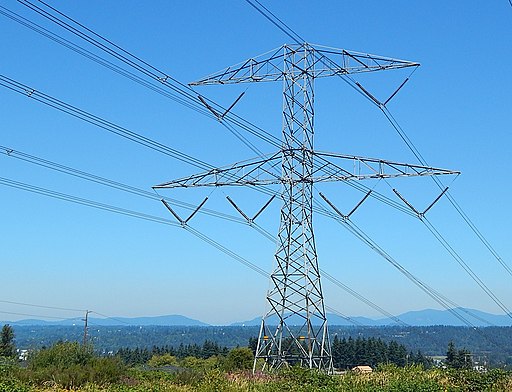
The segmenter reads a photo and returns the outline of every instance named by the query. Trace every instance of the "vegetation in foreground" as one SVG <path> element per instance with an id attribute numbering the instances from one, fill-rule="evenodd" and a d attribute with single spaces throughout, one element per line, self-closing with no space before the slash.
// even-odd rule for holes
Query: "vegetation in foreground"
<path id="1" fill-rule="evenodd" d="M 248 347 L 240 347 L 230 350 L 222 348 L 211 342 L 205 342 L 202 348 L 194 346 L 182 347 L 181 356 L 175 356 L 173 350 L 161 350 L 154 354 L 141 365 L 134 366 L 133 357 L 129 351 L 124 351 L 125 359 L 121 355 L 102 357 L 94 352 L 91 346 L 84 346 L 74 342 L 59 342 L 50 347 L 31 352 L 27 361 L 19 362 L 16 358 L 12 331 L 8 327 L 3 329 L 0 338 L 0 392 L 63 392 L 69 390 L 80 392 L 129 392 L 248 391 L 254 392 L 295 391 L 413 392 L 512 391 L 512 373 L 498 369 L 482 372 L 476 372 L 466 366 L 467 350 L 457 350 L 453 344 L 448 347 L 447 368 L 427 367 L 422 364 L 400 366 L 388 363 L 378 365 L 373 373 L 359 373 L 351 371 L 332 376 L 298 367 L 288 368 L 276 373 L 252 375 L 253 351 Z M 360 340 L 360 344 L 345 342 L 349 347 L 352 343 L 359 349 L 375 345 L 378 341 Z M 382 345 L 380 351 L 385 361 L 390 349 Z M 185 356 L 190 350 L 197 351 L 198 356 Z M 366 356 L 373 351 L 367 350 Z"/>
<path id="2" fill-rule="evenodd" d="M 58 344 L 34 353 L 29 359 L 27 366 L 22 367 L 14 358 L 1 357 L 0 362 L 0 392 L 13 392 L 60 391 L 71 390 L 85 392 L 130 392 L 246 391 L 257 392 L 298 391 L 411 392 L 512 391 L 512 373 L 497 369 L 482 373 L 467 369 L 438 368 L 424 369 L 422 365 L 399 367 L 395 365 L 379 365 L 373 373 L 364 374 L 352 372 L 331 376 L 317 372 L 295 367 L 273 374 L 258 374 L 253 376 L 249 369 L 252 365 L 253 355 L 249 348 L 235 348 L 224 357 L 211 357 L 207 359 L 188 357 L 182 359 L 166 354 L 153 356 L 145 366 L 128 368 L 119 357 L 100 357 L 94 354 L 90 348 L 68 342 Z"/>

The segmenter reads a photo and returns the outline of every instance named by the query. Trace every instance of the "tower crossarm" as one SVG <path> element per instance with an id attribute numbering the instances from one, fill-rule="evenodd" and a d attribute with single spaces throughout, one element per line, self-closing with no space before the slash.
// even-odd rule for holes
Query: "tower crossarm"
<path id="1" fill-rule="evenodd" d="M 174 188 L 206 187 L 217 186 L 233 186 L 281 184 L 281 153 L 279 152 L 263 159 L 256 159 L 235 163 L 231 165 L 214 169 L 201 173 L 166 182 L 158 185 L 153 186 L 153 189 Z"/>
<path id="2" fill-rule="evenodd" d="M 170 181 L 153 186 L 154 189 L 173 188 L 208 187 L 219 186 L 241 186 L 250 185 L 257 186 L 287 183 L 306 183 L 374 179 L 421 176 L 452 175 L 457 175 L 461 172 L 446 169 L 403 163 L 375 158 L 371 158 L 325 152 L 313 152 L 315 165 L 311 176 L 304 176 L 300 171 L 294 172 L 292 178 L 288 176 L 283 177 L 280 171 L 281 159 L 281 151 L 264 159 L 257 159 L 245 161 Z M 293 150 L 298 156 L 303 150 Z"/>
<path id="3" fill-rule="evenodd" d="M 403 177 L 426 176 L 449 175 L 457 175 L 461 172 L 450 170 L 426 166 L 395 162 L 376 158 L 371 158 L 324 152 L 314 152 L 315 160 L 315 168 L 313 174 L 313 182 L 345 181 L 350 180 L 381 179 Z"/>
<path id="4" fill-rule="evenodd" d="M 297 77 L 307 72 L 314 78 L 331 76 L 339 74 L 351 74 L 419 66 L 420 63 L 374 55 L 304 43 L 300 44 L 284 45 L 278 48 L 215 73 L 197 81 L 190 83 L 190 85 L 230 84 L 256 82 L 280 81 L 287 77 Z M 300 56 L 306 51 L 314 54 L 314 65 L 305 70 L 298 66 L 285 70 L 283 68 L 284 57 L 294 53 Z"/>

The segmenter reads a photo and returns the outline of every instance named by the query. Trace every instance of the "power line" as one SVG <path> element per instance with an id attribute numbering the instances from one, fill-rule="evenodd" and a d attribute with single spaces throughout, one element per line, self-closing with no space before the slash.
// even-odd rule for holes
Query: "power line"
<path id="1" fill-rule="evenodd" d="M 94 32 L 83 25 L 47 4 L 42 2 L 46 6 L 63 17 L 94 35 L 115 48 L 113 49 L 109 48 L 97 40 L 78 30 L 38 7 L 28 2 L 21 2 L 25 5 L 62 27 L 111 55 L 155 80 L 171 88 L 180 95 L 184 96 L 184 101 L 178 100 L 176 101 L 195 110 L 203 114 L 207 113 L 210 118 L 212 113 L 205 109 L 199 95 L 189 86 L 185 85 L 142 60 L 138 57 L 114 44 L 113 42 Z M 113 70 L 139 82 L 141 82 L 138 77 L 130 73 L 127 75 L 116 66 L 109 62 L 104 60 L 84 49 L 45 30 L 41 31 L 40 27 L 36 25 L 35 27 L 25 20 L 20 21 L 23 25 L 29 24 L 29 28 L 46 36 L 50 35 L 49 38 L 91 59 Z M 278 140 L 274 136 L 234 114 L 229 113 L 227 119 L 232 123 L 275 146 L 279 146 Z M 259 149 L 242 135 L 229 123 L 217 118 L 225 128 L 244 144 L 252 150 L 261 156 L 262 154 Z M 139 62 L 144 66 L 139 65 L 123 55 L 125 54 Z M 224 110 L 221 106 L 210 100 L 205 99 L 211 104 Z M 168 84 L 170 80 L 180 85 L 178 87 Z M 19 16 L 10 18 L 19 21 Z M 124 53 L 120 54 L 118 50 Z M 145 85 L 143 81 L 141 84 Z M 228 109 L 225 114 L 230 110 Z"/>
<path id="2" fill-rule="evenodd" d="M 44 2 L 43 4 L 45 4 Z M 51 7 L 50 6 L 50 8 L 51 8 Z"/>
<path id="3" fill-rule="evenodd" d="M 34 89 L 5 76 L 0 75 L 0 85 L 10 90 L 26 96 L 53 108 L 77 118 L 122 137 L 169 156 L 181 161 L 202 169 L 212 169 L 212 166 L 198 159 L 144 136 L 108 121 L 98 116 L 92 114 Z"/>
<path id="4" fill-rule="evenodd" d="M 232 251 L 206 235 L 188 226 L 182 226 L 177 223 L 171 222 L 161 218 L 97 202 L 60 193 L 46 189 L 14 181 L 0 177 L 0 184 L 31 192 L 33 192 L 54 198 L 79 204 L 137 218 L 178 227 L 183 227 L 192 234 L 226 254 L 238 262 L 248 267 L 263 276 L 268 278 L 269 274 L 253 263 Z M 414 276 L 402 266 L 395 261 L 367 237 L 352 228 L 352 232 L 360 239 L 391 263 L 418 286 L 458 318 L 469 326 L 474 326 L 469 321 L 457 313 L 455 309 L 451 309 L 447 304 L 448 303 L 455 307 L 460 308 L 460 306 L 437 293 Z M 472 316 L 478 318 L 469 311 L 463 310 Z"/>
<path id="5" fill-rule="evenodd" d="M 353 296 L 370 307 L 376 310 L 383 315 L 391 319 L 398 324 L 405 326 L 409 326 L 409 325 L 396 316 L 390 313 L 381 307 L 377 305 L 365 297 L 349 287 L 330 274 L 325 271 L 326 270 L 321 269 L 322 276 Z"/>
<path id="6" fill-rule="evenodd" d="M 336 215 L 332 215 L 332 218 L 343 226 L 357 238 L 383 258 L 414 284 L 461 321 L 468 326 L 474 326 L 471 322 L 457 312 L 456 308 L 463 309 L 461 306 L 452 301 L 423 282 L 404 267 L 385 251 L 371 238 L 351 221 Z M 482 319 L 478 316 L 467 310 L 462 311 L 475 318 L 490 324 L 488 321 Z"/>
<path id="7" fill-rule="evenodd" d="M 452 257 L 477 284 L 491 299 L 508 317 L 512 318 L 512 313 L 495 294 L 482 280 L 453 248 L 444 237 L 432 224 L 427 218 L 423 217 L 422 221 L 428 229 L 433 235 L 442 245 L 448 252 Z"/>
<path id="8" fill-rule="evenodd" d="M 90 311 L 90 313 L 96 314 L 105 318 L 116 321 L 117 322 L 128 325 L 132 325 L 132 324 L 121 319 L 114 317 L 108 316 L 104 314 L 100 313 L 96 311 Z M 97 324 L 95 324 L 95 325 L 99 325 Z M 93 324 L 94 326 L 94 322 Z"/>
<path id="9" fill-rule="evenodd" d="M 439 232 L 435 229 L 431 223 L 424 219 L 424 222 L 430 231 L 449 253 L 463 268 L 485 293 L 507 314 L 512 318 L 512 314 L 508 309 L 474 272 L 464 260 L 457 254 L 453 248 Z M 372 99 L 373 102 L 384 114 L 393 127 L 421 164 L 427 166 L 427 162 L 395 119 L 384 104 Z M 282 31 L 295 41 L 299 43 L 304 40 L 287 25 L 257 0 L 253 0 L 260 6 L 257 6 L 249 0 L 245 0 Z M 456 202 L 450 194 L 448 197 L 453 206 L 482 242 L 506 270 L 512 276 L 512 270 L 508 267 L 490 244 Z M 444 188 L 442 181 L 433 175 L 432 179 L 442 191 Z M 360 84 L 356 83 L 359 89 L 363 91 L 371 98 L 371 96 Z M 322 60 L 333 61 L 324 56 Z"/>
<path id="10" fill-rule="evenodd" d="M 2 185 L 42 195 L 52 198 L 90 207 L 123 215 L 164 224 L 176 227 L 182 227 L 178 223 L 172 222 L 160 217 L 127 209 L 122 208 L 107 204 L 67 194 L 54 191 L 44 188 L 12 180 L 4 177 L 0 177 L 0 185 Z"/>
<path id="11" fill-rule="evenodd" d="M 62 319 L 61 317 L 57 317 L 44 315 L 39 315 L 27 313 L 12 312 L 4 311 L 0 311 L 1 314 L 6 314 L 19 316 L 34 317 L 42 318 L 46 319 L 63 320 L 71 321 L 72 320 L 77 320 L 81 318 L 79 317 L 72 318 L 66 319 Z"/>
<path id="12" fill-rule="evenodd" d="M 137 188 L 123 184 L 101 177 L 46 160 L 6 147 L 0 145 L 0 152 L 4 152 L 6 156 L 20 159 L 26 162 L 38 165 L 83 179 L 114 188 L 122 191 L 129 192 L 142 197 L 146 197 L 155 200 L 160 200 L 159 196 L 153 193 Z M 394 316 L 352 289 L 342 283 L 331 275 L 322 270 L 325 278 L 337 286 L 369 306 L 378 311 L 385 316 L 390 318 L 397 322 L 401 322 Z M 208 210 L 202 208 L 200 212 L 202 211 L 216 217 L 246 224 L 248 223 L 244 220 L 220 213 L 216 211 Z M 272 235 L 258 225 L 253 222 L 250 226 L 274 243 L 276 242 Z M 165 198 L 165 200 L 191 210 L 195 210 L 197 206 L 181 202 L 174 199 Z M 220 246 L 219 250 L 224 251 Z"/>
<path id="13" fill-rule="evenodd" d="M 158 142 L 97 116 L 60 100 L 38 91 L 13 79 L 0 75 L 0 85 L 8 89 L 28 97 L 53 108 L 105 130 L 134 142 L 158 152 L 174 158 L 207 171 L 214 170 L 217 168 L 212 165 Z M 258 191 L 263 193 L 271 195 L 275 193 L 259 186 Z M 272 166 L 269 170 L 275 170 Z"/>
<path id="14" fill-rule="evenodd" d="M 305 42 L 305 40 L 301 37 L 288 26 L 279 18 L 257 0 L 244 0 L 254 8 L 262 15 L 279 29 L 285 34 L 298 44 Z"/>
<path id="15" fill-rule="evenodd" d="M 92 45 L 157 82 L 171 89 L 177 94 L 182 96 L 185 102 L 189 102 L 184 106 L 191 105 L 195 109 L 197 108 L 201 114 L 205 114 L 210 118 L 215 118 L 210 111 L 205 109 L 204 104 L 199 98 L 199 95 L 191 87 L 180 82 L 166 73 L 149 64 L 138 57 L 116 45 L 101 35 L 96 33 L 45 3 L 41 2 L 46 6 L 63 17 L 85 30 L 85 32 L 73 26 L 47 11 L 25 0 L 17 0 L 21 3 L 37 13 Z M 280 142 L 278 138 L 237 115 L 231 112 L 222 118 L 247 131 L 261 139 L 275 146 L 279 146 Z M 64 45 L 77 52 L 90 58 L 91 56 L 90 52 L 52 33 L 45 30 L 41 31 L 35 26 L 33 30 L 46 36 L 50 34 L 53 40 Z M 227 109 L 208 98 L 202 97 L 212 106 L 221 113 L 225 113 Z M 106 60 L 97 61 L 100 57 L 92 54 L 93 60 L 109 68 L 113 65 Z M 225 121 L 220 121 L 223 126 L 227 128 Z M 94 37 L 87 33 L 87 32 L 93 33 Z M 24 25 L 28 22 L 22 20 Z M 11 19 L 18 21 L 13 16 Z M 123 72 L 117 72 L 126 76 Z M 134 76 L 130 72 L 129 75 Z"/>
<path id="16" fill-rule="evenodd" d="M 215 119 L 215 116 L 204 107 L 199 104 L 195 105 L 185 99 L 179 94 L 170 92 L 162 87 L 161 83 L 157 84 L 146 80 L 136 74 L 125 69 L 70 41 L 33 22 L 14 12 L 0 5 L 0 14 L 41 35 L 104 67 L 141 85 L 161 95 L 210 118 Z"/>
<path id="17" fill-rule="evenodd" d="M 84 312 L 86 311 L 82 309 L 68 308 L 61 307 L 51 306 L 40 305 L 27 303 L 19 302 L 4 300 L 0 300 L 0 303 L 12 304 L 16 305 L 46 309 L 60 310 L 64 311 L 77 312 Z"/>
<path id="18" fill-rule="evenodd" d="M 259 137 L 274 146 L 279 147 L 280 141 L 272 135 L 258 127 L 253 124 L 247 125 L 247 121 L 243 119 L 231 112 L 230 111 L 230 116 L 234 117 L 231 119 L 234 124 L 240 127 L 244 130 L 249 132 Z M 384 196 L 374 191 L 371 196 L 390 205 L 391 205 L 395 208 L 400 209 L 406 213 L 410 213 L 410 211 L 399 204 Z M 249 142 L 238 133 L 233 127 L 226 123 L 222 121 L 221 123 L 233 134 L 251 149 L 256 152 L 261 156 L 261 151 L 256 150 L 253 145 L 251 146 Z M 357 189 L 366 193 L 365 186 L 352 181 L 347 184 Z M 84 51 L 86 50 L 66 40 L 70 44 L 74 45 L 74 47 L 77 47 Z M 44 31 L 48 34 L 51 34 L 54 39 L 56 35 L 52 33 L 47 30 Z M 259 192 L 265 192 L 263 193 L 272 194 L 267 191 L 259 188 Z M 205 98 L 210 104 L 214 105 L 214 102 Z M 34 23 L 24 19 L 24 22 L 33 24 Z M 90 52 L 87 53 L 97 57 Z M 131 74 L 132 77 L 136 74 Z M 63 37 L 59 39 L 64 40 Z M 35 31 L 40 32 L 36 29 Z M 189 88 L 189 86 L 184 86 L 186 87 Z M 9 12 L 13 12 L 6 10 Z"/>
<path id="19" fill-rule="evenodd" d="M 122 191 L 129 192 L 142 197 L 146 197 L 155 200 L 160 200 L 159 196 L 147 191 L 123 184 L 101 177 L 46 160 L 6 147 L 0 145 L 0 152 L 4 152 L 6 156 L 17 158 L 29 163 L 38 165 L 83 179 L 114 188 Z M 378 311 L 385 316 L 390 318 L 397 322 L 401 322 L 396 317 L 385 311 L 380 307 L 355 291 L 342 283 L 331 275 L 322 270 L 325 278 L 337 286 L 369 306 Z M 202 208 L 201 211 L 217 217 L 240 223 L 248 224 L 244 220 L 220 213 L 216 211 L 208 210 Z M 275 240 L 272 235 L 262 228 L 254 223 L 249 225 L 275 244 Z M 191 210 L 195 210 L 196 206 L 187 204 L 173 199 L 165 198 L 165 200 Z"/>
<path id="20" fill-rule="evenodd" d="M 338 311 L 330 306 L 326 305 L 325 308 L 332 313 L 341 317 L 347 321 L 355 325 L 360 326 L 365 326 L 362 323 Z"/>
<path id="21" fill-rule="evenodd" d="M 75 177 L 125 192 L 139 196 L 157 201 L 165 200 L 171 204 L 176 205 L 185 209 L 194 211 L 198 206 L 175 199 L 161 196 L 155 193 L 129 185 L 125 184 L 102 177 L 79 170 L 44 159 L 7 147 L 0 145 L 0 154 L 20 160 Z M 235 222 L 246 224 L 246 222 L 240 218 L 213 210 L 205 208 L 201 208 L 198 212 Z"/>
<path id="22" fill-rule="evenodd" d="M 463 308 L 428 285 L 419 279 L 387 253 L 382 248 L 357 226 L 354 223 L 347 220 L 346 222 L 343 222 L 349 231 L 373 250 L 380 255 L 419 288 L 456 317 L 468 326 L 474 327 L 474 324 L 457 312 L 461 310 L 473 317 L 479 318 L 470 311 L 463 310 Z"/>

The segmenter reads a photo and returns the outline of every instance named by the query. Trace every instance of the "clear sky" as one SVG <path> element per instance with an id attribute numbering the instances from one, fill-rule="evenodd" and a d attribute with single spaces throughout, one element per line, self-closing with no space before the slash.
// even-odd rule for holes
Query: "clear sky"
<path id="1" fill-rule="evenodd" d="M 446 178 L 452 194 L 508 264 L 512 266 L 509 153 L 510 147 L 512 6 L 506 1 L 295 1 L 291 2 L 261 1 L 310 43 L 417 61 L 422 65 L 388 106 L 430 165 L 462 171 L 458 179 Z M 89 309 L 112 316 L 137 316 L 181 314 L 216 325 L 254 318 L 264 312 L 268 280 L 181 229 L 85 207 L 0 185 L 0 300 L 68 308 Z M 212 164 L 220 166 L 255 156 L 220 124 L 139 85 L 0 15 L 1 74 Z M 179 80 L 187 83 L 291 41 L 243 0 L 211 1 L 102 1 L 72 2 L 51 0 L 53 6 Z M 0 145 L 148 190 L 157 183 L 195 173 L 198 169 L 143 147 L 0 87 Z M 353 215 L 353 221 L 414 274 L 462 306 L 498 314 L 502 312 L 461 269 L 419 221 L 371 198 Z M 316 143 L 317 149 L 414 163 L 418 163 L 379 110 L 336 77 L 316 81 Z M 338 224 L 320 216 L 314 216 L 320 267 L 391 313 L 441 307 Z M 173 220 L 159 201 L 140 198 L 17 160 L 4 154 L 0 156 L 1 177 Z M 510 276 L 486 250 L 443 197 L 427 216 L 502 302 L 511 309 Z M 281 130 L 281 83 L 268 84 L 202 87 L 197 90 L 227 107 L 243 91 L 247 91 L 234 112 L 279 137 Z M 270 273 L 275 245 L 248 227 L 198 213 L 190 224 Z M 237 215 L 225 199 L 228 194 L 251 215 L 265 203 L 266 197 L 250 191 L 220 189 L 168 191 L 160 194 L 196 204 L 210 194 L 207 207 Z M 395 187 L 421 210 L 439 194 L 432 181 L 424 178 L 366 184 L 398 201 L 390 188 Z M 328 282 L 324 283 L 325 303 L 346 315 L 382 316 Z M 357 78 L 379 98 L 385 99 L 409 73 L 391 71 Z M 78 317 L 80 313 L 0 303 L 0 321 L 27 318 L 13 313 L 35 314 L 44 317 Z M 343 211 L 349 211 L 363 195 L 341 183 L 317 187 Z M 1 5 L 79 44 L 83 44 L 14 0 L 5 0 Z M 277 232 L 280 205 L 274 201 L 258 222 L 273 234 Z M 273 152 L 272 147 L 257 139 L 250 138 L 265 153 Z"/>

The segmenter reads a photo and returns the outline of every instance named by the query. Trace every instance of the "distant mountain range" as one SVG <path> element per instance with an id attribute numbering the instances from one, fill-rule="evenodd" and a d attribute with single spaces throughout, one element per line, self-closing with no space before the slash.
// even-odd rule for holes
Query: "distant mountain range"
<path id="1" fill-rule="evenodd" d="M 410 326 L 430 326 L 434 325 L 463 326 L 468 325 L 462 320 L 467 320 L 473 326 L 479 327 L 492 326 L 512 326 L 512 315 L 497 315 L 467 308 L 457 308 L 449 310 L 441 310 L 429 309 L 407 312 L 396 316 L 401 322 Z M 345 318 L 328 312 L 327 316 L 329 325 L 350 326 L 356 325 L 363 326 L 377 326 L 396 325 L 398 322 L 390 318 L 374 319 L 363 317 L 349 317 Z M 251 326 L 260 325 L 261 321 L 261 317 L 250 320 L 234 323 L 233 326 Z M 288 324 L 293 325 L 301 324 L 300 318 L 295 316 L 289 319 Z M 276 323 L 277 318 L 270 318 L 270 324 Z"/>
<path id="2" fill-rule="evenodd" d="M 428 326 L 435 325 L 466 326 L 467 324 L 460 319 L 460 317 L 470 322 L 472 326 L 484 327 L 489 326 L 512 326 L 512 315 L 497 315 L 472 309 L 458 308 L 450 311 L 429 309 L 408 312 L 395 316 L 402 322 L 410 326 Z M 124 317 L 99 318 L 89 317 L 90 324 L 98 326 L 128 325 L 139 326 L 210 326 L 207 323 L 180 315 L 167 315 L 161 316 L 128 318 Z M 361 326 L 376 326 L 397 325 L 396 321 L 390 318 L 374 319 L 363 317 L 356 317 L 344 318 L 335 314 L 327 313 L 329 325 L 350 326 L 356 325 Z M 1 321 L 0 324 L 8 324 L 20 326 L 27 325 L 49 326 L 54 325 L 70 326 L 75 325 L 83 326 L 83 320 L 74 318 L 55 321 L 49 321 L 34 319 L 29 319 L 17 321 Z M 230 326 L 259 326 L 261 322 L 261 316 L 250 320 L 234 323 Z M 295 316 L 287 320 L 290 325 L 302 324 L 300 318 Z M 268 323 L 275 324 L 277 320 L 271 318 Z M 454 313 L 459 314 L 459 319 Z"/>
<path id="3" fill-rule="evenodd" d="M 209 324 L 180 315 L 165 315 L 163 316 L 155 316 L 128 318 L 124 317 L 119 317 L 99 318 L 89 317 L 89 324 L 96 326 L 110 326 L 119 325 L 142 326 L 209 326 Z M 19 326 L 27 325 L 48 326 L 56 325 L 63 326 L 69 326 L 78 325 L 83 326 L 83 320 L 74 318 L 54 321 L 49 321 L 34 319 L 29 319 L 10 322 L 8 321 L 0 322 L 0 324 L 7 324 Z"/>

